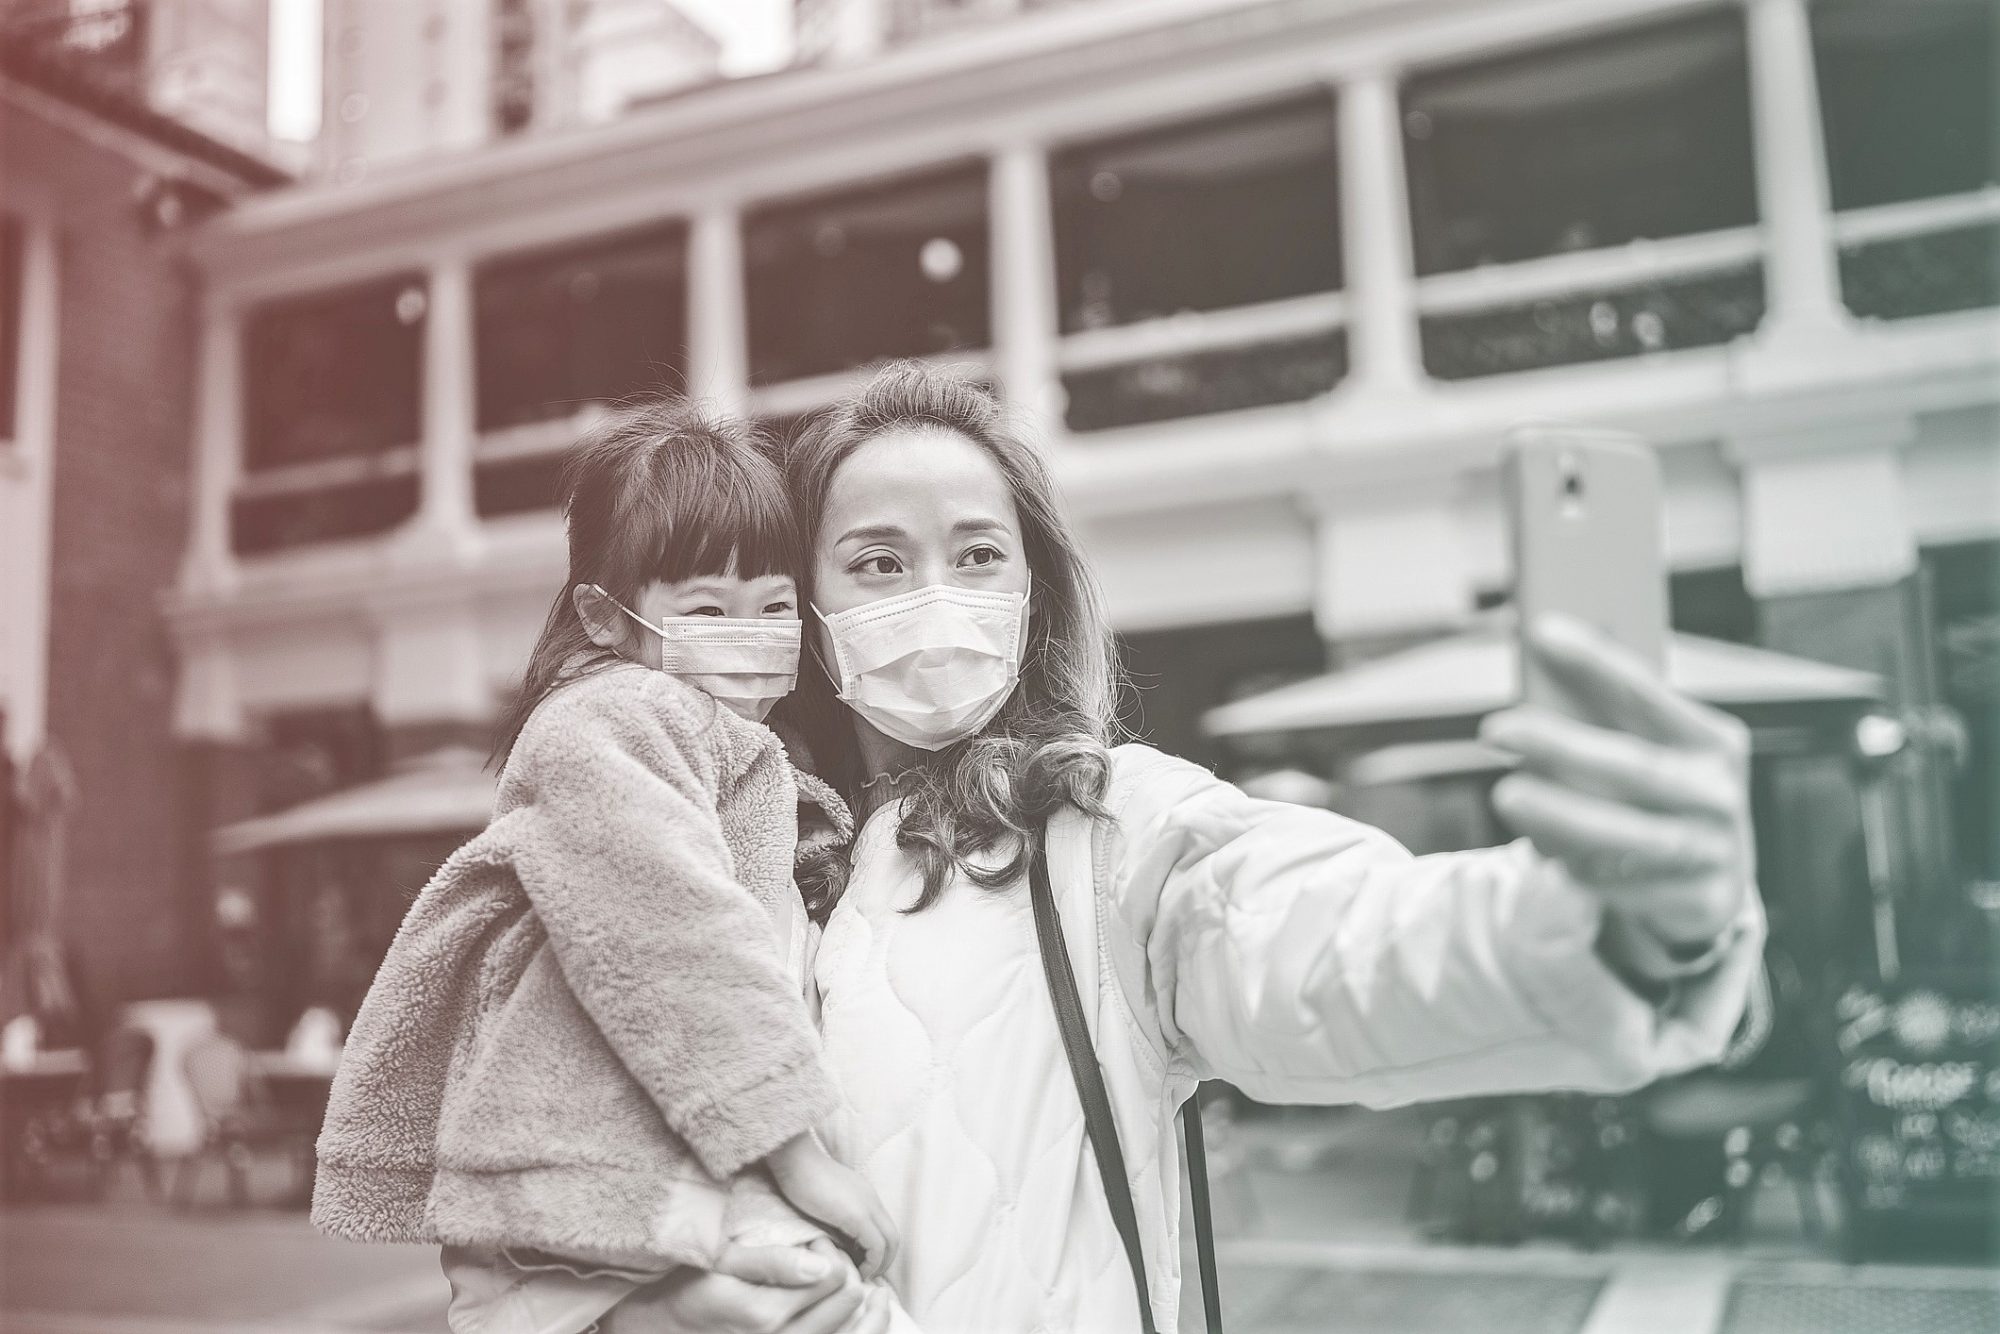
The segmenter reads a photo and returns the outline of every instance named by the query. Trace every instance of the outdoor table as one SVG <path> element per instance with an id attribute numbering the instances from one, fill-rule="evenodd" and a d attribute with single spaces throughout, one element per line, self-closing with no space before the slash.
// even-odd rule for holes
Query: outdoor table
<path id="1" fill-rule="evenodd" d="M 18 1185 L 11 1177 L 18 1164 L 26 1129 L 37 1117 L 69 1108 L 82 1094 L 91 1068 L 87 1055 L 79 1050 L 52 1050 L 37 1053 L 24 1061 L 0 1062 L 0 1197 L 6 1196 Z"/>
<path id="2" fill-rule="evenodd" d="M 301 1060 L 281 1051 L 251 1053 L 252 1066 L 269 1094 L 271 1107 L 282 1120 L 316 1132 L 323 1117 L 334 1074 L 334 1068 L 325 1062 Z"/>

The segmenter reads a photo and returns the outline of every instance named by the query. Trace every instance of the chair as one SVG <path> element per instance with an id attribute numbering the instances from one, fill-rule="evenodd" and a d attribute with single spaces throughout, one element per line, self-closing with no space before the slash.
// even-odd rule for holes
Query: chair
<path id="1" fill-rule="evenodd" d="M 249 1170 L 259 1151 L 280 1146 L 287 1137 L 285 1125 L 273 1114 L 269 1098 L 248 1051 L 234 1039 L 214 1034 L 197 1042 L 185 1055 L 183 1069 L 200 1118 L 201 1143 L 177 1167 L 174 1194 L 179 1205 L 188 1206 L 202 1166 L 212 1159 L 220 1160 L 226 1169 L 231 1203 L 241 1208 L 249 1202 Z"/>
<path id="2" fill-rule="evenodd" d="M 157 1161 L 145 1137 L 148 1091 L 155 1053 L 155 1041 L 152 1035 L 138 1028 L 125 1027 L 114 1030 L 101 1045 L 94 1063 L 90 1093 L 78 1111 L 78 1122 L 91 1167 L 93 1190 L 100 1200 L 107 1194 L 119 1163 L 128 1161 L 137 1165 L 147 1197 L 154 1200 L 161 1194 Z"/>
<path id="3" fill-rule="evenodd" d="M 1753 1040 L 1732 1050 L 1716 1070 L 1688 1075 L 1641 1095 L 1641 1123 L 1659 1141 L 1719 1144 L 1724 1159 L 1721 1189 L 1697 1202 L 1674 1227 L 1675 1235 L 1688 1240 L 1713 1236 L 1735 1245 L 1743 1239 L 1758 1186 L 1772 1166 L 1778 1167 L 1793 1185 L 1805 1236 L 1816 1244 L 1826 1237 L 1817 1184 L 1833 1138 L 1826 1123 L 1827 1088 L 1813 1058 L 1821 1042 L 1815 1030 L 1812 994 L 1801 972 L 1781 946 L 1767 949 L 1768 1027 Z"/>

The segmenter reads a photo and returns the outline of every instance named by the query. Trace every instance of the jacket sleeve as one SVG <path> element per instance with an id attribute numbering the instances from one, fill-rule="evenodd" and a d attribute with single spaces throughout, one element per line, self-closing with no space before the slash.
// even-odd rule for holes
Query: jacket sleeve
<path id="1" fill-rule="evenodd" d="M 625 697 L 589 694 L 521 735 L 506 780 L 529 804 L 534 815 L 514 852 L 516 870 L 571 990 L 623 1064 L 710 1173 L 725 1178 L 812 1126 L 834 1106 L 834 1095 L 798 985 L 782 968 L 769 915 L 735 877 L 717 811 L 717 765 L 693 699 L 681 700 L 662 680 Z"/>
<path id="2" fill-rule="evenodd" d="M 1657 1005 L 1627 987 L 1599 956 L 1602 908 L 1523 841 L 1487 850 L 1415 858 L 1382 832 L 1329 812 L 1254 799 L 1197 767 L 1134 746 L 1120 750 L 1110 797 L 1113 819 L 1097 821 L 1095 860 L 1113 931 L 1111 960 L 1134 1014 L 1154 1014 L 1161 1054 L 1272 1102 L 1357 1102 L 1377 1106 L 1458 1096 L 1564 1088 L 1616 1092 L 1717 1060 L 1725 1049 L 1760 967 L 1763 915 L 1754 891 L 1713 968 L 1679 984 Z"/>

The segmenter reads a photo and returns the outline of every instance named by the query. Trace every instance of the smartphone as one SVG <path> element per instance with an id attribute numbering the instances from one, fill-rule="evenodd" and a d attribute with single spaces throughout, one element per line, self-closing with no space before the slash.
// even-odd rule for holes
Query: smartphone
<path id="1" fill-rule="evenodd" d="M 1560 612 L 1590 625 L 1655 669 L 1664 671 L 1668 621 L 1660 474 L 1655 452 L 1639 436 L 1604 430 L 1535 425 L 1510 431 L 1503 460 L 1503 486 L 1511 513 L 1516 605 L 1523 629 L 1541 615 Z M 1577 716 L 1588 715 L 1527 651 L 1524 634 L 1519 636 L 1521 700 Z"/>

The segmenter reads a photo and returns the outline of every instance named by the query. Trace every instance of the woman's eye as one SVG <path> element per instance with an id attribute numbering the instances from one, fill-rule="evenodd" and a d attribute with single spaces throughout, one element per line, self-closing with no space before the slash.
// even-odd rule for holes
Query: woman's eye
<path id="1" fill-rule="evenodd" d="M 852 572 L 858 574 L 885 576 L 893 575 L 901 572 L 901 564 L 895 556 L 887 553 L 880 553 L 863 557 L 850 568 Z"/>
<path id="2" fill-rule="evenodd" d="M 968 549 L 961 557 L 961 563 L 977 567 L 992 565 L 1004 559 L 1004 554 L 994 547 L 983 545 Z"/>

